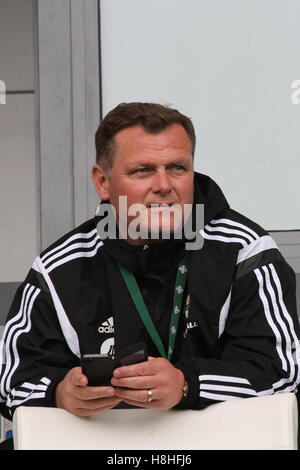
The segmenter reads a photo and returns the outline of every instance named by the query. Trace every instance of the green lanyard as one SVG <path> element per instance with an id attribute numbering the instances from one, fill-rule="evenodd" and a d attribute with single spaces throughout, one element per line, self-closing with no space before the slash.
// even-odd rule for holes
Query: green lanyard
<path id="1" fill-rule="evenodd" d="M 178 266 L 174 292 L 172 312 L 170 324 L 169 341 L 168 354 L 165 353 L 164 347 L 160 337 L 154 325 L 141 293 L 135 277 L 132 272 L 120 264 L 118 264 L 119 268 L 129 292 L 140 316 L 148 332 L 162 357 L 166 358 L 170 360 L 173 353 L 177 330 L 179 316 L 181 309 L 183 296 L 187 275 L 187 268 L 186 263 L 187 257 L 185 257 Z"/>

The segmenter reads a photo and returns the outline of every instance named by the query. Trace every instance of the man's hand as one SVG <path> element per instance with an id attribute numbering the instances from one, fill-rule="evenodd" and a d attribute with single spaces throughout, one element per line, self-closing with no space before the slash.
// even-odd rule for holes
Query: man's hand
<path id="1" fill-rule="evenodd" d="M 111 382 L 115 389 L 117 397 L 130 404 L 142 407 L 160 409 L 168 409 L 173 407 L 180 402 L 183 396 L 184 376 L 182 372 L 174 367 L 167 359 L 161 358 L 149 358 L 149 361 L 129 366 L 125 366 L 115 369 Z M 148 391 L 150 390 L 152 394 L 152 401 L 148 401 L 149 396 Z"/>
<path id="2" fill-rule="evenodd" d="M 81 367 L 75 367 L 69 371 L 63 380 L 58 385 L 56 389 L 56 406 L 59 408 L 63 408 L 75 415 L 80 416 L 88 416 L 114 407 L 122 400 L 117 397 L 113 387 L 104 387 L 88 386 L 88 381 L 85 375 L 83 375 Z"/>

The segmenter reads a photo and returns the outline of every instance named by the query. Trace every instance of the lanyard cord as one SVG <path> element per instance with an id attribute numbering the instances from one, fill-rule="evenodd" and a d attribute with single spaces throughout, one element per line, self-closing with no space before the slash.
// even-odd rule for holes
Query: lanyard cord
<path id="1" fill-rule="evenodd" d="M 173 300 L 173 304 L 170 324 L 168 352 L 166 355 L 162 341 L 152 320 L 139 288 L 135 277 L 132 272 L 119 263 L 118 264 L 120 271 L 137 310 L 148 332 L 162 357 L 166 358 L 170 360 L 173 352 L 177 331 L 179 316 L 181 309 L 183 296 L 187 275 L 187 269 L 186 264 L 187 256 L 178 264 Z"/>

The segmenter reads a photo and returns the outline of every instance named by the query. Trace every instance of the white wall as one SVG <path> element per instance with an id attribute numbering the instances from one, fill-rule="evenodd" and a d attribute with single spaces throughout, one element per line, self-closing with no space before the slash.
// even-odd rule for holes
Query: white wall
<path id="1" fill-rule="evenodd" d="M 36 89 L 35 72 L 34 31 L 34 15 L 33 0 L 0 0 L 0 79 L 5 82 L 7 91 L 16 93 L 6 95 L 6 104 L 0 104 L 0 282 L 13 282 L 22 280 L 40 249 L 39 242 L 40 231 L 39 220 L 39 167 L 36 149 L 36 94 L 31 92 Z"/>
<path id="2" fill-rule="evenodd" d="M 300 180 L 300 105 L 292 104 L 292 82 L 300 77 L 299 58 L 300 30 L 299 26 L 300 10 L 300 0 L 100 0 L 101 12 L 102 94 L 104 115 L 121 101 L 152 101 L 170 104 L 190 116 L 195 124 L 198 142 L 195 169 L 213 177 L 222 187 L 231 205 L 269 230 L 287 230 L 300 229 Z"/>

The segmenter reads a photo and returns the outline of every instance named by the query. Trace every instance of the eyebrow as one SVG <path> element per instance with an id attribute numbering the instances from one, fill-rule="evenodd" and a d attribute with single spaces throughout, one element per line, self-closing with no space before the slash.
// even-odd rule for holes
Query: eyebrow
<path id="1" fill-rule="evenodd" d="M 128 169 L 132 169 L 140 167 L 155 167 L 160 162 L 151 161 L 151 162 L 147 160 L 144 160 L 140 161 L 132 162 L 128 163 Z M 171 165 L 180 165 L 178 164 L 185 165 L 185 167 L 188 163 L 185 157 L 179 157 L 175 159 L 166 164 L 167 167 Z"/>
<path id="2" fill-rule="evenodd" d="M 128 164 L 128 167 L 129 169 L 139 167 L 147 166 L 151 165 L 151 166 L 155 165 L 155 163 L 151 163 L 148 161 L 135 161 L 137 162 L 132 162 Z"/>

